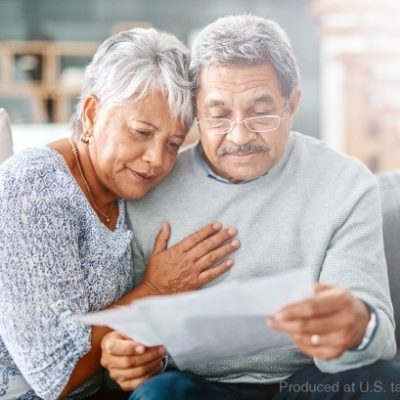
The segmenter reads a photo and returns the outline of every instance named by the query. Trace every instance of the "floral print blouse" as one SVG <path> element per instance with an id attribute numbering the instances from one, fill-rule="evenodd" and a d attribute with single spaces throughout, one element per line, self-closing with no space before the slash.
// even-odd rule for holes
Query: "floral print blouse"
<path id="1" fill-rule="evenodd" d="M 80 322 L 75 316 L 106 308 L 133 288 L 133 269 L 130 246 L 132 234 L 126 224 L 125 201 L 119 200 L 119 215 L 116 229 L 112 231 L 102 224 L 74 179 L 63 157 L 53 149 L 45 147 L 27 150 L 10 158 L 0 166 L 0 399 L 56 399 L 61 393 L 78 361 L 90 350 L 91 328 Z M 83 398 L 94 392 L 99 382 L 96 376 L 68 398 Z"/>

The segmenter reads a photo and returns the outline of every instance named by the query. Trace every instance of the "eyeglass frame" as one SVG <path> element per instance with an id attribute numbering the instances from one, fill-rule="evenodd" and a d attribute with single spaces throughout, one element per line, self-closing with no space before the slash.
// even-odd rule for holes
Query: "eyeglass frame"
<path id="1" fill-rule="evenodd" d="M 238 122 L 228 118 L 224 118 L 206 117 L 200 119 L 200 120 L 196 117 L 194 122 L 199 125 L 200 125 L 201 120 L 211 120 L 230 121 L 231 127 L 227 132 L 221 133 L 213 133 L 218 136 L 223 135 L 227 135 L 231 133 L 235 126 L 243 123 L 247 130 L 251 132 L 258 133 L 265 133 L 272 132 L 276 130 L 280 127 L 281 121 L 286 117 L 287 111 L 287 104 L 286 102 L 281 116 L 275 114 L 273 115 L 268 114 L 252 117 L 248 117 Z M 249 128 L 245 121 L 252 120 L 264 117 L 272 117 L 280 119 L 276 128 L 265 131 L 257 131 Z"/>

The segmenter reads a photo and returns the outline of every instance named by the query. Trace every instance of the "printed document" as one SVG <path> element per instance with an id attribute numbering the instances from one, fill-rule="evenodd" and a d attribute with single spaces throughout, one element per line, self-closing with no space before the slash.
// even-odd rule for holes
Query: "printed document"
<path id="1" fill-rule="evenodd" d="M 310 269 L 305 268 L 269 277 L 255 278 L 242 282 L 221 283 L 211 287 L 195 291 L 172 295 L 156 296 L 138 300 L 129 306 L 88 314 L 78 318 L 83 322 L 93 325 L 106 325 L 127 335 L 146 346 L 164 345 L 179 368 L 183 369 L 194 362 L 206 362 L 218 359 L 247 355 L 263 351 L 273 347 L 283 346 L 291 343 L 289 336 L 281 332 L 271 330 L 266 324 L 266 319 L 285 305 L 310 297 L 313 292 L 313 284 Z"/>

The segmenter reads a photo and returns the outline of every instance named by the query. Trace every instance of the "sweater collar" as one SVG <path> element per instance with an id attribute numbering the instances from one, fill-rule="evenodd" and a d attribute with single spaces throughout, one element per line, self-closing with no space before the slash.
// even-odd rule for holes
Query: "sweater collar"
<path id="1" fill-rule="evenodd" d="M 230 181 L 229 180 L 214 173 L 205 161 L 203 156 L 204 152 L 201 143 L 201 141 L 199 141 L 194 150 L 195 154 L 195 159 L 203 174 L 207 177 L 211 179 L 213 179 L 226 184 L 237 184 Z M 238 184 L 242 184 L 252 181 L 250 180 L 246 180 L 241 182 Z"/>

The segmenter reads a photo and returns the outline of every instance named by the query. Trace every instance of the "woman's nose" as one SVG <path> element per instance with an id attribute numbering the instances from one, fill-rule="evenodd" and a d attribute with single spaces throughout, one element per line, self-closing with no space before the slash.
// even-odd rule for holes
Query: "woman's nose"
<path id="1" fill-rule="evenodd" d="M 163 148 L 162 144 L 152 142 L 154 143 L 149 143 L 142 157 L 143 161 L 147 162 L 153 167 L 159 167 L 162 165 L 163 161 Z"/>

